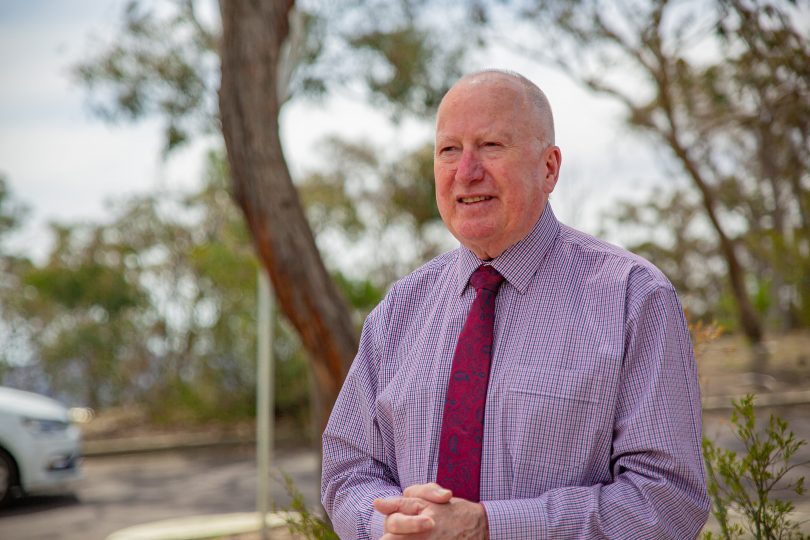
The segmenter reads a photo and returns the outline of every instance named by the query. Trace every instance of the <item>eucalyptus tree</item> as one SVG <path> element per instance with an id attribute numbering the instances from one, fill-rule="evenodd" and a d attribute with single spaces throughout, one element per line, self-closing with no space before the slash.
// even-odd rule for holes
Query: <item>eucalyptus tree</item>
<path id="1" fill-rule="evenodd" d="M 707 280 L 729 290 L 738 325 L 763 358 L 764 315 L 769 314 L 782 327 L 810 325 L 810 292 L 806 276 L 810 274 L 810 123 L 810 40 L 808 3 L 785 0 L 640 1 L 560 0 L 548 2 L 506 2 L 496 5 L 482 4 L 492 19 L 515 26 L 514 36 L 543 35 L 538 42 L 505 38 L 514 48 L 559 68 L 586 88 L 612 99 L 622 107 L 627 125 L 660 149 L 675 173 L 670 187 L 656 193 L 644 212 L 625 204 L 621 219 L 667 231 L 669 243 L 640 244 L 665 263 L 683 284 L 706 283 L 705 273 L 722 278 Z M 669 219 L 671 213 L 691 223 Z"/>
<path id="2" fill-rule="evenodd" d="M 167 153 L 197 133 L 223 133 L 229 157 L 234 199 L 242 209 L 258 254 L 273 283 L 281 307 L 309 351 L 323 404 L 321 418 L 325 421 L 356 350 L 357 332 L 348 306 L 329 275 L 321 257 L 283 153 L 279 133 L 279 115 L 287 100 L 359 89 L 360 98 L 371 100 L 388 109 L 395 120 L 407 115 L 430 115 L 451 82 L 460 75 L 460 63 L 469 45 L 470 33 L 461 32 L 448 36 L 430 30 L 448 22 L 424 15 L 431 1 L 313 2 L 298 7 L 295 2 L 220 2 L 221 18 L 200 16 L 199 3 L 190 0 L 174 2 L 175 9 L 159 13 L 142 2 L 130 1 L 123 14 L 122 27 L 114 42 L 107 43 L 75 70 L 91 93 L 94 107 L 105 118 L 131 120 L 154 114 L 164 118 Z M 465 9 L 454 9 L 460 28 L 469 20 Z"/>

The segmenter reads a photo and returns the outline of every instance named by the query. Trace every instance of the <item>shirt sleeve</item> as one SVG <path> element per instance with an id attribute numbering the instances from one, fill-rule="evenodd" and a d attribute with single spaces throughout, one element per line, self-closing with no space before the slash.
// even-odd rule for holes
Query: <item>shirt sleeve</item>
<path id="1" fill-rule="evenodd" d="M 584 487 L 563 487 L 550 490 L 533 499 L 484 501 L 491 539 L 651 538 L 660 539 L 683 539 L 696 537 L 705 523 L 709 510 L 701 450 L 701 406 L 697 373 L 693 352 L 681 306 L 674 291 L 660 285 L 627 306 L 625 349 L 616 407 L 611 458 L 612 482 Z"/>
<path id="2" fill-rule="evenodd" d="M 402 495 L 392 456 L 387 457 L 376 416 L 377 374 L 380 346 L 377 340 L 382 338 L 385 328 L 384 315 L 387 299 L 369 315 L 364 325 L 357 354 L 333 409 L 323 436 L 323 463 L 321 487 L 322 502 L 339 536 L 345 539 L 376 539 L 383 535 L 383 516 L 373 509 L 372 502 L 376 498 Z"/>

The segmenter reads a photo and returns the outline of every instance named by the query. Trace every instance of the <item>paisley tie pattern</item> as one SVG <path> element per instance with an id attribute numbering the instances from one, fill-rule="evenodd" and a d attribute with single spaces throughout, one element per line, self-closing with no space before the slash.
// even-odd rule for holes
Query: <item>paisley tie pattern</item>
<path id="1" fill-rule="evenodd" d="M 470 282 L 477 294 L 458 339 L 453 360 L 446 398 L 440 440 L 437 476 L 437 483 L 453 491 L 454 496 L 478 502 L 480 494 L 480 474 L 484 416 L 492 350 L 495 301 L 497 293 L 504 278 L 491 266 L 482 265 L 471 275 Z"/>

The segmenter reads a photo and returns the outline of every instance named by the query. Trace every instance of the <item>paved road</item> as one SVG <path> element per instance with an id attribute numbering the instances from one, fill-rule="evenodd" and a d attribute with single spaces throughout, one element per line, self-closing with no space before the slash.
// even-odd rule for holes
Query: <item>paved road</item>
<path id="1" fill-rule="evenodd" d="M 102 540 L 111 533 L 125 527 L 157 520 L 203 514 L 253 511 L 255 507 L 255 484 L 256 468 L 252 449 L 173 452 L 87 459 L 85 463 L 85 478 L 79 485 L 75 496 L 38 497 L 18 502 L 0 513 L 0 540 Z M 316 485 L 317 456 L 309 451 L 287 451 L 278 451 L 276 467 L 291 475 L 311 505 L 317 502 Z M 704 414 L 704 433 L 720 441 L 722 446 L 739 449 L 729 432 L 728 411 Z M 790 422 L 791 428 L 803 439 L 810 440 L 810 405 L 773 409 Z M 805 513 L 804 518 L 810 517 L 810 499 L 793 498 Z M 287 498 L 276 483 L 273 488 L 280 504 L 287 504 Z M 810 460 L 810 446 L 805 446 L 797 457 L 801 460 Z M 800 472 L 810 479 L 810 469 L 805 468 Z"/>
<path id="2" fill-rule="evenodd" d="M 229 449 L 213 451 L 164 452 L 152 454 L 85 459 L 84 478 L 78 485 L 75 495 L 43 496 L 17 501 L 10 507 L 0 511 L 0 540 L 102 540 L 114 531 L 130 526 L 156 520 L 213 513 L 247 512 L 255 510 L 256 472 L 254 453 L 251 449 Z M 281 470 L 290 475 L 311 505 L 316 501 L 316 481 L 317 457 L 312 451 L 277 451 L 275 476 Z M 286 504 L 289 500 L 277 483 L 272 486 L 279 504 Z"/>

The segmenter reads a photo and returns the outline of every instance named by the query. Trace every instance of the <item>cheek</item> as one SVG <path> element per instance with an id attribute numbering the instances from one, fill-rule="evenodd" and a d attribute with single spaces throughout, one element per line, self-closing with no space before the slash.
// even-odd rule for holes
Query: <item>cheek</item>
<path id="1" fill-rule="evenodd" d="M 438 204 L 442 204 L 445 199 L 449 197 L 452 189 L 452 181 L 453 175 L 446 172 L 438 168 L 434 170 L 434 186 L 437 202 Z"/>
<path id="2" fill-rule="evenodd" d="M 505 201 L 508 208 L 509 216 L 514 220 L 521 220 L 532 214 L 532 209 L 538 207 L 542 198 L 543 185 L 541 178 L 522 177 L 528 179 L 522 181 L 515 179 L 514 183 L 509 184 L 506 190 Z M 532 173 L 526 171 L 527 175 Z"/>
<path id="3" fill-rule="evenodd" d="M 541 195 L 544 189 L 545 179 L 542 169 L 526 168 L 520 176 L 521 180 L 516 190 L 521 192 L 521 196 L 525 199 L 528 205 L 529 200 L 535 200 Z"/>

